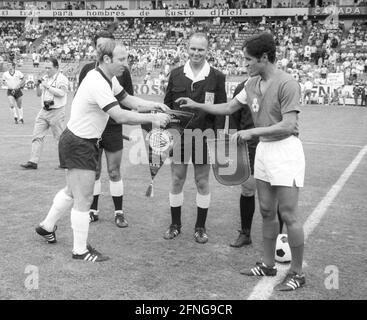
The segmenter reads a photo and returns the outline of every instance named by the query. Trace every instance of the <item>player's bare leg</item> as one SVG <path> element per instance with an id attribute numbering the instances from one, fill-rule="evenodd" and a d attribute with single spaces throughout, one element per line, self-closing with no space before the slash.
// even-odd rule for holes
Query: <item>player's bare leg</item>
<path id="1" fill-rule="evenodd" d="M 279 203 L 279 208 L 281 216 L 287 227 L 288 239 L 289 244 L 291 251 L 292 259 L 291 263 L 290 270 L 298 274 L 302 274 L 302 269 L 304 246 L 304 233 L 302 225 L 301 225 L 297 216 L 299 192 L 299 188 L 295 187 L 291 187 L 277 186 L 277 196 Z"/>
<path id="2" fill-rule="evenodd" d="M 9 104 L 12 113 L 13 119 L 14 117 L 15 124 L 18 124 L 18 120 L 19 118 L 17 104 L 15 98 L 12 96 L 8 96 Z"/>
<path id="3" fill-rule="evenodd" d="M 270 185 L 270 183 L 257 179 L 256 181 L 258 193 L 259 202 L 260 210 L 262 216 L 263 222 L 262 228 L 263 230 L 264 256 L 263 260 L 265 264 L 269 267 L 274 266 L 275 262 L 275 256 L 274 258 L 276 244 L 276 240 L 279 232 L 279 222 L 277 218 L 277 210 L 276 189 Z"/>

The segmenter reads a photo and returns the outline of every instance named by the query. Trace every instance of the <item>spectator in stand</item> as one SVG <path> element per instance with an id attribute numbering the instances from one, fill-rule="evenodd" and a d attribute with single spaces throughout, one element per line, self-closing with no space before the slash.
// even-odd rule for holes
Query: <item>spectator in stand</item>
<path id="1" fill-rule="evenodd" d="M 353 93 L 355 104 L 355 106 L 358 106 L 358 101 L 359 97 L 361 97 L 363 89 L 358 82 L 356 83 L 355 84 L 353 89 Z"/>
<path id="2" fill-rule="evenodd" d="M 326 79 L 327 77 L 328 70 L 326 66 L 327 65 L 323 65 L 320 70 L 320 74 L 322 79 Z"/>
<path id="3" fill-rule="evenodd" d="M 348 92 L 345 87 L 345 85 L 341 85 L 343 86 L 339 89 L 339 95 L 342 99 L 343 105 L 344 107 L 346 103 L 346 99 L 348 96 Z"/>
<path id="4" fill-rule="evenodd" d="M 311 78 L 308 78 L 305 83 L 304 86 L 304 97 L 303 99 L 305 104 L 309 104 L 311 103 L 311 99 L 313 84 L 310 79 Z"/>

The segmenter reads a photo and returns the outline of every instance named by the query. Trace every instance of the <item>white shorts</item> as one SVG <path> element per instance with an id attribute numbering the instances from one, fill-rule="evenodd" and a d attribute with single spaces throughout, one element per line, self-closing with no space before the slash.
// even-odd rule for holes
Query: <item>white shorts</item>
<path id="1" fill-rule="evenodd" d="M 260 141 L 257 147 L 255 159 L 254 174 L 255 179 L 257 179 L 268 182 L 273 186 L 284 186 L 293 187 L 291 186 L 303 187 L 305 171 L 305 159 L 301 141 L 296 136 L 291 136 L 285 139 L 277 141 L 267 142 Z"/>

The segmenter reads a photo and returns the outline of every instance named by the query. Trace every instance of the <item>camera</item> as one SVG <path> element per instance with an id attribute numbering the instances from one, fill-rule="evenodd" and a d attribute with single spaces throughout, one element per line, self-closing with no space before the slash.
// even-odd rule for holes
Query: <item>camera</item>
<path id="1" fill-rule="evenodd" d="M 54 105 L 54 101 L 50 100 L 52 101 L 44 101 L 44 109 L 48 111 L 50 110 L 50 107 Z"/>
<path id="2" fill-rule="evenodd" d="M 37 81 L 37 85 L 40 85 L 42 82 L 42 80 L 38 79 Z"/>

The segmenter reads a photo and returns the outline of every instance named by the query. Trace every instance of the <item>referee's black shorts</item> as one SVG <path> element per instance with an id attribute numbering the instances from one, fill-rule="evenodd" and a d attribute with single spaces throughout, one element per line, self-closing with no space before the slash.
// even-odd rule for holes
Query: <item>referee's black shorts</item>
<path id="1" fill-rule="evenodd" d="M 58 146 L 59 152 L 59 159 L 61 168 L 72 169 L 81 169 L 88 170 L 97 171 L 98 159 L 99 152 L 98 151 L 98 139 L 87 139 L 81 138 L 75 135 L 67 128 L 63 132 L 60 137 Z"/>
<path id="2" fill-rule="evenodd" d="M 109 118 L 105 129 L 103 133 L 102 134 L 100 144 L 100 148 L 102 148 L 109 152 L 115 152 L 123 149 L 122 129 L 122 125 L 117 123 L 111 118 Z"/>
<path id="3" fill-rule="evenodd" d="M 205 137 L 199 140 L 192 137 L 191 141 L 185 141 L 182 135 L 180 143 L 175 143 L 173 147 L 173 152 L 171 155 L 171 159 L 173 163 L 178 164 L 188 164 L 190 161 L 194 164 L 209 164 L 208 147 L 207 142 Z"/>

